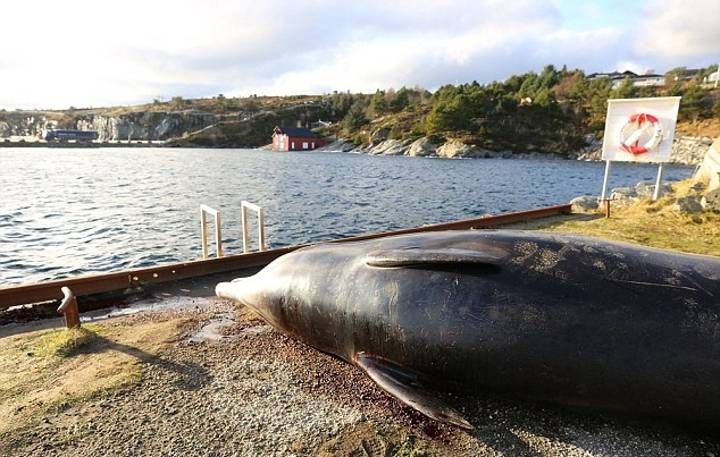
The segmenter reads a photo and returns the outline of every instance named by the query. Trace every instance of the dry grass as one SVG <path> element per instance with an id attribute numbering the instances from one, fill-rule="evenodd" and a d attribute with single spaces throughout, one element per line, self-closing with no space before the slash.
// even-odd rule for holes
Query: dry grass
<path id="1" fill-rule="evenodd" d="M 695 215 L 681 214 L 673 208 L 677 197 L 690 195 L 696 193 L 691 188 L 693 181 L 687 180 L 673 185 L 674 195 L 662 198 L 655 202 L 645 199 L 623 207 L 614 206 L 610 219 L 599 217 L 588 220 L 561 220 L 539 229 L 548 231 L 573 233 L 635 243 L 655 247 L 691 253 L 720 256 L 720 214 L 706 212 Z"/>
<path id="2" fill-rule="evenodd" d="M 165 321 L 135 321 L 127 319 L 83 326 L 82 329 L 39 331 L 16 335 L 0 339 L 0 434 L 20 429 L 38 420 L 47 411 L 53 408 L 62 408 L 97 396 L 107 391 L 130 385 L 140 380 L 140 364 L 150 359 L 161 349 L 174 341 L 179 333 L 188 323 L 188 318 L 173 318 Z"/>
<path id="3" fill-rule="evenodd" d="M 679 122 L 676 128 L 679 135 L 698 136 L 703 136 L 715 138 L 720 136 L 720 119 L 716 118 L 711 118 L 693 122 L 691 121 Z"/>

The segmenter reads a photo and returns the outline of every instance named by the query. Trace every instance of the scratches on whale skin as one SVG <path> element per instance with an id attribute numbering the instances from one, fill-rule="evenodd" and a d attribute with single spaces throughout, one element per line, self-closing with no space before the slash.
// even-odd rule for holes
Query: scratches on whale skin
<path id="1" fill-rule="evenodd" d="M 515 249 L 516 254 L 511 260 L 511 262 L 518 265 L 522 265 L 536 253 L 539 249 L 537 244 L 533 242 L 525 241 L 521 241 L 516 244 Z"/>
<path id="2" fill-rule="evenodd" d="M 703 286 L 690 276 L 680 271 L 673 271 L 673 273 L 676 278 L 680 278 L 684 279 L 694 285 L 695 287 L 703 292 L 709 296 L 713 298 L 714 294 L 705 288 Z"/>
<path id="3" fill-rule="evenodd" d="M 672 284 L 660 283 L 641 281 L 627 280 L 610 278 L 606 278 L 607 280 L 615 282 L 637 285 L 655 287 L 669 288 L 676 289 L 687 290 L 695 292 L 698 292 L 698 289 L 692 287 L 676 285 Z"/>
<path id="4" fill-rule="evenodd" d="M 535 273 L 540 275 L 551 274 L 561 279 L 566 279 L 566 272 L 556 270 L 556 268 L 561 261 L 565 259 L 565 255 L 570 251 L 571 253 L 578 250 L 566 246 L 558 251 L 540 247 L 537 243 L 526 241 L 518 242 L 515 248 L 515 255 L 510 261 L 514 264 L 520 266 L 526 266 L 530 273 Z"/>
<path id="5" fill-rule="evenodd" d="M 392 322 L 397 322 L 399 317 L 398 309 L 399 301 L 399 286 L 397 281 L 390 281 L 385 285 L 384 290 L 384 295 L 387 300 L 387 304 L 389 319 Z"/>
<path id="6" fill-rule="evenodd" d="M 469 318 L 479 323 L 484 323 L 485 321 L 481 318 L 475 314 L 470 311 L 471 308 L 468 306 L 462 306 L 458 308 L 458 315 L 459 315 L 461 319 L 465 320 Z"/>

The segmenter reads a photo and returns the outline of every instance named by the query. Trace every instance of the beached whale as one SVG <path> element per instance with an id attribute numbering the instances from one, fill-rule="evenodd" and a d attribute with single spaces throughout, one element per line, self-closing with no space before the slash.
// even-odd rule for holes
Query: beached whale
<path id="1" fill-rule="evenodd" d="M 711 427 L 720 426 L 720 258 L 683 254 L 578 236 L 505 230 L 430 232 L 363 241 L 322 244 L 285 254 L 251 277 L 217 285 L 218 296 L 235 299 L 252 308 L 276 328 L 297 339 L 358 366 L 382 388 L 401 401 L 432 418 L 469 429 L 473 426 L 455 410 L 445 404 L 437 392 L 494 390 L 574 406 L 695 421 Z"/>

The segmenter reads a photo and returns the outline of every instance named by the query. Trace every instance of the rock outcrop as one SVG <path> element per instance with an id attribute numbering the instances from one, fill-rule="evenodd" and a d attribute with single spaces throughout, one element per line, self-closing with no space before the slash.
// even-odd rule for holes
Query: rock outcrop
<path id="1" fill-rule="evenodd" d="M 411 143 L 408 149 L 407 154 L 408 156 L 419 157 L 433 156 L 436 155 L 437 148 L 435 144 L 427 137 L 423 137 Z"/>
<path id="2" fill-rule="evenodd" d="M 377 145 L 384 141 L 388 140 L 390 133 L 391 129 L 387 127 L 382 127 L 374 131 L 370 136 L 370 144 L 373 146 Z"/>
<path id="3" fill-rule="evenodd" d="M 708 147 L 712 144 L 712 139 L 705 137 L 689 137 L 676 137 L 673 142 L 673 146 L 670 161 L 670 163 L 692 165 L 696 165 L 702 162 Z M 578 156 L 578 160 L 591 161 L 596 161 L 601 160 L 601 143 L 592 150 L 584 152 Z"/>
<path id="4" fill-rule="evenodd" d="M 707 189 L 712 190 L 720 187 L 720 139 L 717 139 L 710 147 L 706 148 L 706 152 L 701 165 L 695 176 L 696 180 L 707 184 Z"/>
<path id="5" fill-rule="evenodd" d="M 566 158 L 557 154 L 536 152 L 514 154 L 510 151 L 493 151 L 480 148 L 473 145 L 469 145 L 457 139 L 450 139 L 438 146 L 429 137 L 422 137 L 415 140 L 383 139 L 386 132 L 382 129 L 378 129 L 369 137 L 373 140 L 366 146 L 356 146 L 344 139 L 340 139 L 320 149 L 327 151 L 335 151 L 364 153 L 374 155 L 403 155 L 413 157 L 427 157 L 453 159 L 466 158 L 499 158 L 544 159 L 561 159 Z"/>
<path id="6" fill-rule="evenodd" d="M 365 151 L 369 154 L 376 155 L 405 155 L 407 151 L 408 141 L 404 141 L 396 139 L 389 139 L 376 144 Z"/>
<path id="7" fill-rule="evenodd" d="M 569 202 L 572 206 L 571 211 L 577 213 L 593 213 L 598 209 L 599 205 L 599 201 L 598 197 L 594 196 L 589 196 L 580 196 L 573 199 Z"/>
<path id="8" fill-rule="evenodd" d="M 477 154 L 475 148 L 457 140 L 450 140 L 443 144 L 442 146 L 438 147 L 436 153 L 438 157 L 445 158 L 462 158 L 473 157 Z"/>
<path id="9" fill-rule="evenodd" d="M 269 143 L 274 126 L 309 126 L 314 120 L 323 119 L 337 121 L 338 114 L 327 100 L 295 102 L 282 106 L 243 108 L 223 114 L 215 114 L 197 109 L 173 110 L 158 110 L 158 106 L 138 107 L 134 109 L 74 109 L 62 111 L 24 111 L 10 112 L 0 111 L 0 138 L 18 137 L 38 137 L 44 128 L 65 128 L 89 130 L 97 130 L 100 142 L 133 141 L 165 141 L 174 146 L 235 147 L 257 147 Z"/>
<path id="10" fill-rule="evenodd" d="M 676 211 L 689 214 L 695 214 L 703 211 L 704 209 L 701 203 L 701 197 L 697 195 L 688 195 L 690 196 L 681 197 L 676 200 L 674 207 Z"/>
<path id="11" fill-rule="evenodd" d="M 355 150 L 356 146 L 352 143 L 345 140 L 340 139 L 331 142 L 323 146 L 316 149 L 316 151 L 327 152 L 349 152 Z"/>
<path id="12" fill-rule="evenodd" d="M 89 119 L 77 121 L 77 128 L 98 131 L 99 141 L 155 140 L 167 140 L 175 137 L 179 137 L 189 132 L 194 132 L 217 123 L 220 119 L 214 114 L 189 110 L 188 111 L 150 112 L 133 112 L 116 116 L 97 115 Z"/>
<path id="13" fill-rule="evenodd" d="M 707 191 L 702 197 L 700 202 L 703 208 L 704 209 L 709 211 L 720 212 L 720 187 Z"/>

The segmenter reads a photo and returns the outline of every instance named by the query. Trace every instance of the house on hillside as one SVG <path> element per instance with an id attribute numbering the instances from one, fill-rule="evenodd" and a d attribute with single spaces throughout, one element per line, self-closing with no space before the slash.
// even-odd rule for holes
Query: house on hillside
<path id="1" fill-rule="evenodd" d="M 649 87 L 647 86 L 657 87 L 664 86 L 666 83 L 664 75 L 651 74 L 639 75 L 631 71 L 615 72 L 603 73 L 594 73 L 587 76 L 587 78 L 591 80 L 603 78 L 607 78 L 611 80 L 613 88 L 618 88 L 626 78 L 629 78 L 635 87 Z"/>
<path id="2" fill-rule="evenodd" d="M 631 79 L 634 87 L 649 87 L 647 86 L 656 87 L 661 87 L 666 84 L 666 80 L 664 75 L 652 74 L 644 74 Z"/>
<path id="3" fill-rule="evenodd" d="M 681 81 L 687 81 L 692 80 L 699 77 L 703 71 L 703 69 L 683 69 L 683 70 L 673 75 L 673 79 L 676 81 L 680 80 Z"/>
<path id="4" fill-rule="evenodd" d="M 612 80 L 617 80 L 617 79 L 621 80 L 625 78 L 625 77 L 634 78 L 638 76 L 637 74 L 631 71 L 628 70 L 623 72 L 612 71 L 614 72 L 593 73 L 587 76 L 587 79 L 591 80 L 603 78 L 608 78 Z"/>
<path id="5" fill-rule="evenodd" d="M 720 69 L 719 69 L 712 73 L 711 73 L 704 78 L 703 81 L 705 87 L 718 87 L 718 83 L 720 82 Z"/>
<path id="6" fill-rule="evenodd" d="M 274 127 L 272 138 L 272 149 L 278 151 L 309 150 L 315 149 L 321 145 L 321 138 L 314 132 L 306 128 Z"/>

